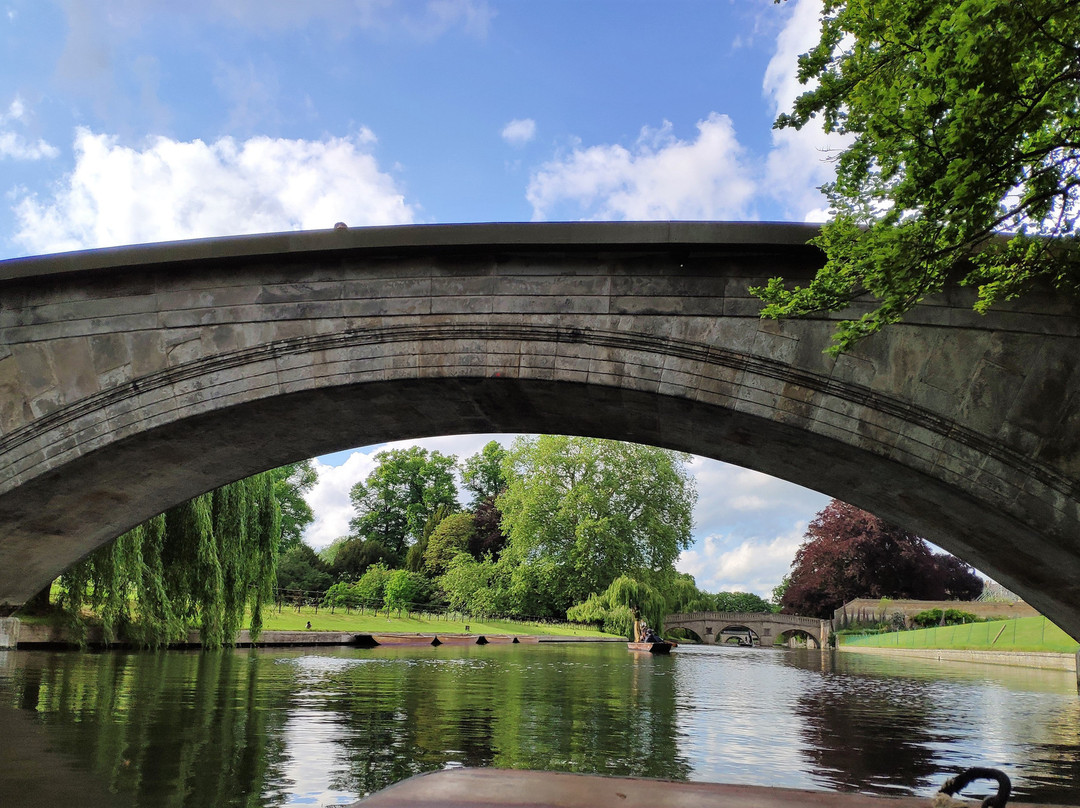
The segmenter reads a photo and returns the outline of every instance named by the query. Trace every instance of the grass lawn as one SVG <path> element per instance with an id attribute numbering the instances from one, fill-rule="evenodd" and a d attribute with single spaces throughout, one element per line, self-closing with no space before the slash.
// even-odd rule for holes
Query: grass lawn
<path id="1" fill-rule="evenodd" d="M 368 612 L 362 615 L 354 611 L 348 614 L 340 608 L 332 615 L 328 609 L 320 608 L 317 614 L 312 607 L 302 607 L 299 614 L 295 608 L 286 607 L 280 613 L 275 610 L 265 612 L 263 627 L 265 631 L 277 630 L 294 631 L 305 630 L 307 622 L 311 622 L 311 630 L 345 632 L 395 632 L 410 633 L 544 635 L 595 637 L 611 637 L 602 632 L 556 623 L 548 624 L 542 623 L 472 619 L 465 621 L 404 616 L 387 618 L 384 612 L 376 617 Z"/>
<path id="2" fill-rule="evenodd" d="M 1080 648 L 1080 644 L 1042 615 L 1010 620 L 968 624 L 865 636 L 847 635 L 837 636 L 841 645 L 902 648 L 923 648 L 949 650 L 973 650 L 1074 653 Z"/>

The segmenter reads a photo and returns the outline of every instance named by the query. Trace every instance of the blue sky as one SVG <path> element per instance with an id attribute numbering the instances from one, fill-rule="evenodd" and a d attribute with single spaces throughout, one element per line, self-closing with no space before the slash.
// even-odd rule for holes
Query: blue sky
<path id="1" fill-rule="evenodd" d="M 819 130 L 773 132 L 770 124 L 798 93 L 795 59 L 815 42 L 820 0 L 490 0 L 187 0 L 0 0 L 0 258 L 118 244 L 297 229 L 403 223 L 603 219 L 821 220 L 825 203 L 816 187 L 830 178 L 829 150 L 838 144 Z M 827 498 L 742 469 L 700 459 L 692 464 L 700 495 L 695 546 L 679 562 L 704 588 L 768 591 L 786 570 L 807 522 Z M 321 481 L 312 498 L 320 519 L 308 535 L 312 544 L 323 545 L 345 529 L 348 487 L 371 469 L 372 447 L 320 461 Z M 468 457 L 487 437 L 430 439 L 424 445 Z"/>

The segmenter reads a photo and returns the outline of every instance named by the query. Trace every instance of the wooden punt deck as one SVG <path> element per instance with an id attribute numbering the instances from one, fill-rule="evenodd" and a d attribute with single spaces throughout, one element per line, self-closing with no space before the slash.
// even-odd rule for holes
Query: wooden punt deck
<path id="1" fill-rule="evenodd" d="M 671 808 L 931 808 L 932 797 L 893 797 L 755 786 L 678 782 L 645 779 L 528 771 L 465 768 L 422 774 L 400 782 L 353 804 L 353 808 L 491 808 Z M 969 808 L 978 808 L 980 801 L 943 799 L 939 805 Z M 1050 808 L 1043 805 L 1008 802 L 1014 808 Z"/>

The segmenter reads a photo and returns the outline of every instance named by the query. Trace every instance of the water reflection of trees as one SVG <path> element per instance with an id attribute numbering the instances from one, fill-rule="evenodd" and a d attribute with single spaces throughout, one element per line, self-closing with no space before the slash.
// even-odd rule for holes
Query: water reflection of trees
<path id="1" fill-rule="evenodd" d="M 78 657 L 75 665 L 71 654 L 46 657 L 44 665 L 23 667 L 11 701 L 21 709 L 37 712 L 55 749 L 68 759 L 74 761 L 123 802 L 151 806 L 245 806 L 262 804 L 261 785 L 276 756 L 267 741 L 272 732 L 267 724 L 268 714 L 257 708 L 259 658 L 223 653 L 192 655 L 173 652 L 153 654 L 104 654 Z"/>
<path id="2" fill-rule="evenodd" d="M 594 657 L 583 657 L 579 649 L 551 648 L 472 652 L 450 659 L 430 659 L 399 668 L 400 678 L 369 677 L 366 665 L 352 670 L 337 691 L 342 695 L 326 707 L 340 715 L 352 730 L 341 739 L 351 764 L 334 787 L 363 795 L 412 774 L 454 765 L 539 769 L 661 777 L 687 777 L 691 767 L 678 755 L 674 717 L 675 694 L 671 676 L 657 675 L 621 657 L 618 664 L 597 665 Z"/>
<path id="3" fill-rule="evenodd" d="M 416 773 L 453 765 L 513 767 L 686 779 L 691 769 L 676 747 L 674 683 L 669 660 L 627 657 L 625 649 L 510 646 L 503 648 L 384 649 L 331 655 L 232 652 L 193 654 L 183 652 L 27 655 L 0 686 L 0 710 L 18 710 L 34 717 L 57 752 L 117 796 L 117 803 L 141 806 L 246 806 L 286 804 L 306 788 L 364 795 Z M 315 732 L 323 741 L 298 751 L 295 736 Z"/>

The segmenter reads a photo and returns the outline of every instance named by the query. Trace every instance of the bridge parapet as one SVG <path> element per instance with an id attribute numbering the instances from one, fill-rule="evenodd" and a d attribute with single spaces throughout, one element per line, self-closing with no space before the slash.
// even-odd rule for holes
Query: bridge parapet
<path id="1" fill-rule="evenodd" d="M 665 623 L 676 619 L 688 621 L 698 620 L 706 618 L 722 618 L 730 622 L 740 619 L 758 621 L 770 619 L 804 625 L 816 628 L 822 621 L 818 618 L 769 612 L 696 612 L 671 615 L 665 617 Z"/>

